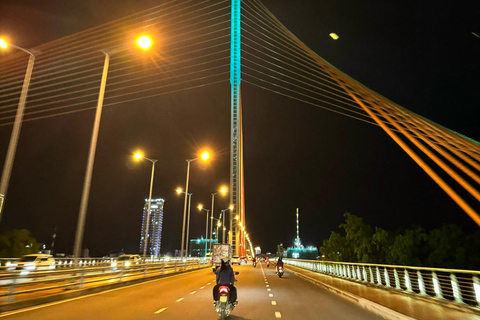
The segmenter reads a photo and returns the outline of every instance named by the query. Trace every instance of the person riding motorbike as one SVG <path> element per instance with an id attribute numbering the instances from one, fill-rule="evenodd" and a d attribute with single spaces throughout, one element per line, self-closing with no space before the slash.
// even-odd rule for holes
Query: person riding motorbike
<path id="1" fill-rule="evenodd" d="M 219 295 L 218 288 L 223 285 L 224 286 L 228 286 L 230 290 L 230 302 L 237 306 L 237 291 L 234 285 L 235 280 L 236 281 L 233 270 L 229 263 L 222 260 L 221 265 L 218 269 L 216 273 L 216 285 L 213 289 L 213 297 L 214 301 L 219 301 Z"/>
<path id="2" fill-rule="evenodd" d="M 270 263 L 268 256 L 265 261 L 266 262 L 266 266 L 269 267 Z"/>
<path id="3" fill-rule="evenodd" d="M 252 261 L 253 266 L 256 267 L 257 261 L 256 257 L 254 257 Z"/>
<path id="4" fill-rule="evenodd" d="M 279 257 L 277 261 L 276 266 L 277 271 L 278 273 L 278 268 L 281 267 L 283 268 L 284 266 L 284 264 L 282 260 L 282 257 Z"/>

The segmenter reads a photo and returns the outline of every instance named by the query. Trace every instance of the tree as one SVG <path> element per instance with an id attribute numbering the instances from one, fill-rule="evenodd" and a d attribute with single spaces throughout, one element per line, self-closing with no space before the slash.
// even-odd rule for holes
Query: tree
<path id="1" fill-rule="evenodd" d="M 430 246 L 429 254 L 424 264 L 430 267 L 455 268 L 461 266 L 465 266 L 466 259 L 465 244 L 465 235 L 462 229 L 456 225 L 450 224 L 433 230 L 429 233 L 428 240 L 429 248 Z"/>
<path id="2" fill-rule="evenodd" d="M 390 264 L 406 265 L 411 266 L 422 266 L 428 251 L 428 236 L 423 228 L 419 227 L 415 229 L 407 229 L 403 234 L 399 234 L 396 236 L 392 246 L 391 245 L 390 253 L 387 258 L 387 262 Z"/>
<path id="3" fill-rule="evenodd" d="M 40 249 L 42 244 L 38 243 L 28 230 L 24 229 L 14 229 L 0 234 L 0 257 L 7 258 L 15 258 L 20 257 L 26 254 L 37 253 Z"/>
<path id="4" fill-rule="evenodd" d="M 349 256 L 345 251 L 345 238 L 340 234 L 336 232 L 332 231 L 329 239 L 323 241 L 323 247 L 319 248 L 323 256 L 324 254 L 324 259 L 328 261 L 340 261 L 347 262 L 351 261 Z"/>
<path id="5" fill-rule="evenodd" d="M 372 242 L 373 228 L 369 225 L 364 223 L 362 218 L 358 217 L 347 212 L 344 215 L 346 219 L 344 224 L 339 225 L 344 229 L 346 234 L 345 239 L 345 247 L 344 251 L 351 253 L 353 261 L 358 262 L 375 262 L 375 258 L 373 253 Z"/>

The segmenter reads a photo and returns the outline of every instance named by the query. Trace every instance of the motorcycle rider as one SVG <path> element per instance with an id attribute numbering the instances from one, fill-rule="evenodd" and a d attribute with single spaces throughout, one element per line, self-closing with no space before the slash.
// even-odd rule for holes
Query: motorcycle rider
<path id="1" fill-rule="evenodd" d="M 218 290 L 220 286 L 224 285 L 229 287 L 230 291 L 230 302 L 236 305 L 238 304 L 237 297 L 237 291 L 234 285 L 235 280 L 236 281 L 233 270 L 228 261 L 221 260 L 221 265 L 218 269 L 216 273 L 216 285 L 213 289 L 213 295 L 214 301 L 219 301 L 219 294 Z"/>
<path id="2" fill-rule="evenodd" d="M 270 263 L 269 259 L 267 256 L 265 262 L 266 262 L 266 266 L 269 267 Z"/>
<path id="3" fill-rule="evenodd" d="M 283 268 L 284 266 L 284 264 L 282 260 L 282 257 L 279 257 L 277 262 L 276 265 L 277 271 L 278 273 L 278 268 L 281 267 Z"/>
<path id="4" fill-rule="evenodd" d="M 252 261 L 253 266 L 255 267 L 257 262 L 257 260 L 255 256 Z"/>

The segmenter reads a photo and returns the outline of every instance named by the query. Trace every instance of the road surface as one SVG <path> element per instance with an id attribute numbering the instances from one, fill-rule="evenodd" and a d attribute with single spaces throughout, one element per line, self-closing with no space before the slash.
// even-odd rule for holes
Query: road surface
<path id="1" fill-rule="evenodd" d="M 54 320 L 79 319 L 126 319 L 130 320 L 149 319 L 165 320 L 170 319 L 219 319 L 213 307 L 212 290 L 215 283 L 214 275 L 210 269 L 203 269 L 189 273 L 177 275 L 91 295 L 1 314 L 0 318 L 21 320 L 44 319 Z M 303 280 L 287 270 L 281 280 L 275 273 L 275 267 L 267 268 L 263 263 L 255 268 L 250 264 L 242 266 L 234 266 L 234 270 L 241 272 L 237 277 L 238 299 L 239 303 L 229 318 L 233 320 L 246 319 L 250 320 L 287 319 L 326 319 L 379 320 L 383 318 L 363 309 L 351 302 L 311 283 Z"/>

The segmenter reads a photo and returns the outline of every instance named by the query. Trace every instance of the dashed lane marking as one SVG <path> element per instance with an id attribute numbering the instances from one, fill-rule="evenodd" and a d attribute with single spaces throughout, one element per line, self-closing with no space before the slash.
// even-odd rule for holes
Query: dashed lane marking
<path id="1" fill-rule="evenodd" d="M 154 313 L 154 314 L 158 314 L 166 310 L 168 308 L 164 307 L 166 308 L 162 308 L 158 310 L 155 312 Z"/>
<path id="2" fill-rule="evenodd" d="M 175 301 L 176 302 L 182 302 L 180 301 L 184 300 L 184 298 L 180 298 Z"/>
<path id="3" fill-rule="evenodd" d="M 276 305 L 277 305 L 276 301 L 271 301 L 271 304 L 275 306 Z"/>
<path id="4" fill-rule="evenodd" d="M 204 289 L 205 287 L 206 286 L 202 286 L 201 288 L 200 286 L 200 289 Z"/>
<path id="5" fill-rule="evenodd" d="M 209 285 L 212 283 L 210 282 L 208 283 L 206 284 Z"/>
<path id="6" fill-rule="evenodd" d="M 275 312 L 275 318 L 279 319 L 283 317 L 282 316 L 280 312 Z"/>
<path id="7" fill-rule="evenodd" d="M 270 292 L 269 297 L 273 297 L 273 294 L 271 293 Z"/>
<path id="8" fill-rule="evenodd" d="M 269 288 L 267 288 L 267 291 L 271 291 L 271 289 Z"/>
<path id="9" fill-rule="evenodd" d="M 268 283 L 267 285 L 266 283 L 266 287 L 269 287 Z"/>
<path id="10" fill-rule="evenodd" d="M 190 294 L 192 295 L 196 293 L 198 291 L 192 291 Z"/>

